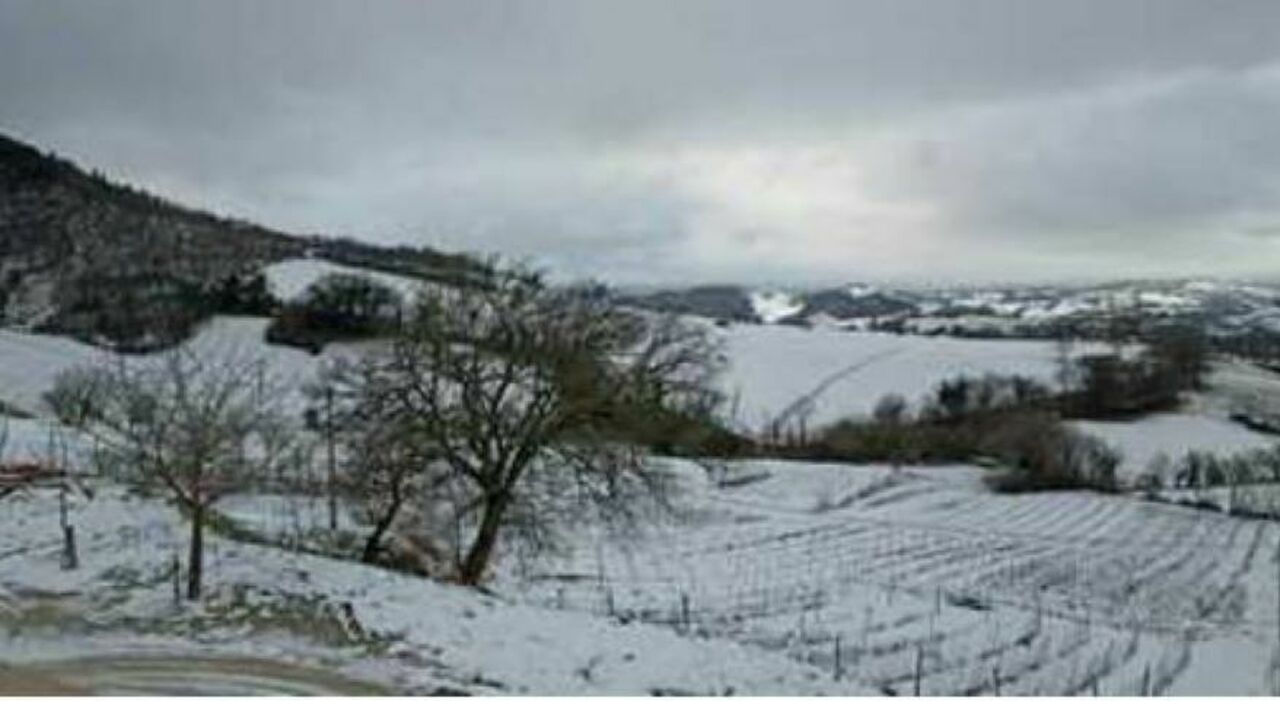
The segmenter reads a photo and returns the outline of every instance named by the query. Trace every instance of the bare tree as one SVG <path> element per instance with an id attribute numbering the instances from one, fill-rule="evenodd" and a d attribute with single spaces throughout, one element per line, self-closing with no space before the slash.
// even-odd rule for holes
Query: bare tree
<path id="1" fill-rule="evenodd" d="M 1055 375 L 1061 395 L 1066 396 L 1075 389 L 1076 383 L 1075 377 L 1077 370 L 1074 355 L 1074 341 L 1069 327 L 1063 325 L 1055 339 L 1055 362 L 1056 368 Z"/>
<path id="2" fill-rule="evenodd" d="M 221 497 L 257 478 L 270 477 L 289 455 L 297 435 L 279 407 L 283 393 L 260 360 L 232 355 L 210 358 L 180 348 L 150 362 L 120 363 L 63 376 L 57 384 L 60 395 L 83 399 L 82 427 L 100 440 L 99 458 L 130 468 L 145 483 L 163 488 L 191 520 L 187 589 L 188 599 L 200 598 L 203 568 L 203 530 L 209 510 Z"/>
<path id="3" fill-rule="evenodd" d="M 330 464 L 339 463 L 343 491 L 352 498 L 370 527 L 359 554 L 363 562 L 377 562 L 384 550 L 386 537 L 411 503 L 421 504 L 429 482 L 438 486 L 442 477 L 432 473 L 438 462 L 438 454 L 415 435 L 412 423 L 399 413 L 393 389 L 388 383 L 396 378 L 376 361 L 368 358 L 356 362 L 341 358 L 327 366 L 321 379 L 324 389 L 312 392 L 324 398 L 330 422 L 340 426 L 330 450 Z"/>
<path id="4" fill-rule="evenodd" d="M 630 495 L 659 491 L 663 480 L 642 461 L 642 448 L 629 438 L 629 428 L 647 412 L 705 406 L 713 395 L 707 388 L 711 362 L 706 337 L 673 324 L 653 322 L 615 308 L 606 295 L 592 288 L 551 289 L 534 273 L 517 270 L 495 272 L 477 285 L 453 288 L 435 287 L 422 290 L 412 318 L 377 366 L 385 396 L 380 399 L 396 418 L 397 431 L 420 446 L 416 459 L 439 458 L 445 467 L 441 491 L 452 495 L 457 533 L 454 568 L 458 582 L 477 585 L 485 575 L 501 533 L 508 527 L 533 540 L 545 537 L 555 521 L 555 499 L 570 494 L 583 503 L 608 504 L 613 513 L 626 513 Z"/>

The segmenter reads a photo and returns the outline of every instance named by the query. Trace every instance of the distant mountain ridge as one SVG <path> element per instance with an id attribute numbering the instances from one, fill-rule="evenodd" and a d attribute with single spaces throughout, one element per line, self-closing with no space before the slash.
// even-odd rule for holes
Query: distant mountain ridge
<path id="1" fill-rule="evenodd" d="M 467 256 L 446 254 L 426 248 L 384 247 L 343 239 L 299 236 L 183 206 L 85 170 L 71 162 L 0 134 L 0 322 L 68 334 L 95 343 L 135 349 L 166 345 L 189 332 L 191 325 L 208 315 L 207 290 L 257 273 L 268 263 L 309 255 L 347 264 L 431 279 L 450 279 L 479 269 L 482 264 Z"/>
<path id="2" fill-rule="evenodd" d="M 1074 286 L 1043 285 L 917 289 L 880 288 L 857 284 L 804 291 L 754 288 L 728 285 L 667 290 L 630 296 L 630 303 L 652 309 L 706 317 L 724 322 L 745 322 L 981 337 L 1049 338 L 1061 336 L 1092 337 L 1132 336 L 1171 325 L 1194 325 L 1219 338 L 1252 339 L 1274 346 L 1280 345 L 1280 287 L 1253 283 L 1194 280 L 1154 280 Z"/>

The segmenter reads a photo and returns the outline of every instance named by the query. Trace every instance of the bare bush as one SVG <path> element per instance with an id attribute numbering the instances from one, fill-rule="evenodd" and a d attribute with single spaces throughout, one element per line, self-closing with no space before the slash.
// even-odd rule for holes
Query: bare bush
<path id="1" fill-rule="evenodd" d="M 1060 489 L 1090 489 L 1114 492 L 1118 487 L 1116 472 L 1122 456 L 1098 439 L 1062 425 L 1055 416 L 1044 413 L 1026 413 L 1009 417 L 984 438 L 984 452 L 996 458 L 1004 469 L 988 478 L 988 484 L 998 491 L 1012 492 Z"/>
<path id="2" fill-rule="evenodd" d="M 146 484 L 163 489 L 190 518 L 191 531 L 187 586 L 188 599 L 200 597 L 203 568 L 203 530 L 210 507 L 228 492 L 274 473 L 296 446 L 296 434 L 277 404 L 283 394 L 259 360 L 236 357 L 202 357 L 181 348 L 148 363 L 118 363 L 110 367 L 79 369 L 62 375 L 56 385 L 53 403 L 81 419 L 80 426 L 99 440 L 98 458 L 121 467 L 120 473 L 131 474 Z"/>

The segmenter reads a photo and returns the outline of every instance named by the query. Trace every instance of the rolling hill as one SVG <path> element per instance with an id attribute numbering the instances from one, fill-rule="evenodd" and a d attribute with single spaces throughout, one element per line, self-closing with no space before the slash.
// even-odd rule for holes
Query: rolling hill
<path id="1" fill-rule="evenodd" d="M 483 265 L 469 256 L 446 254 L 429 248 L 385 247 L 345 239 L 300 236 L 186 207 L 86 170 L 69 161 L 0 134 L 0 319 L 4 324 L 65 334 L 99 345 L 133 351 L 169 346 L 189 336 L 197 323 L 220 310 L 211 291 L 252 279 L 268 264 L 305 256 L 424 279 L 455 280 L 477 271 Z"/>

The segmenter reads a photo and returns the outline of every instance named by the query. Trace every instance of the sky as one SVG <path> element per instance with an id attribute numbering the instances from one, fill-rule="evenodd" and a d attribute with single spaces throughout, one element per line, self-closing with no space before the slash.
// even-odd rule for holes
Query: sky
<path id="1" fill-rule="evenodd" d="M 592 277 L 624 285 L 714 282 L 802 285 L 860 280 L 936 282 L 1062 280 L 1160 276 L 1274 276 L 1280 273 L 1280 3 L 1272 0 L 774 0 L 415 0 L 411 1 L 243 0 L 0 0 L 0 130 L 188 204 L 300 233 L 322 233 L 523 258 L 570 277 Z"/>

